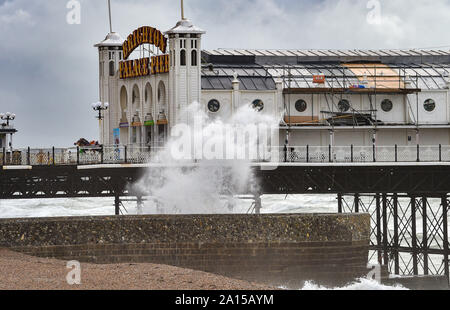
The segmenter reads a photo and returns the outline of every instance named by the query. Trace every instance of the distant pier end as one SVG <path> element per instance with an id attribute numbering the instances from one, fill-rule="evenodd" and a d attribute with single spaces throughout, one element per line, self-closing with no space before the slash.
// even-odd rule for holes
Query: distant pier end
<path id="1" fill-rule="evenodd" d="M 366 214 L 336 214 L 310 215 L 294 214 L 296 215 L 215 215 L 159 216 L 95 217 L 39 219 L 12 219 L 0 220 L 0 246 L 34 256 L 103 264 L 112 263 L 153 263 L 170 265 L 204 271 L 239 279 L 295 288 L 299 288 L 308 280 L 327 285 L 345 284 L 367 274 L 370 227 L 370 216 Z"/>

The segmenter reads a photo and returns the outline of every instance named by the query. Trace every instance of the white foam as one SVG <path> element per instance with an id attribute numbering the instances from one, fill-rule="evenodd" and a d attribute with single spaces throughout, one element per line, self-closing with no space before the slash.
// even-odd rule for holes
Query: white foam
<path id="1" fill-rule="evenodd" d="M 393 286 L 387 286 L 380 283 L 374 280 L 370 280 L 362 278 L 349 285 L 344 287 L 334 288 L 329 288 L 322 286 L 317 285 L 312 282 L 307 282 L 301 290 L 310 290 L 308 291 L 315 290 L 355 290 L 353 291 L 362 290 L 372 290 L 370 291 L 379 290 L 409 290 L 399 285 Z"/>

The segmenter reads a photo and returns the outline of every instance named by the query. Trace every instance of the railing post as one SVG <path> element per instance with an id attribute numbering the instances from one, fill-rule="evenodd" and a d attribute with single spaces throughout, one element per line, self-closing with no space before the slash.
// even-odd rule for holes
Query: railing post
<path id="1" fill-rule="evenodd" d="M 442 162 L 442 144 L 440 144 L 439 147 L 439 162 Z"/>
<path id="2" fill-rule="evenodd" d="M 124 149 L 125 163 L 125 164 L 128 163 L 127 152 L 127 147 L 125 144 Z"/>
<path id="3" fill-rule="evenodd" d="M 7 148 L 3 147 L 3 166 L 7 165 L 6 164 L 6 149 Z"/>
<path id="4" fill-rule="evenodd" d="M 52 147 L 52 165 L 53 165 L 57 164 L 55 162 L 55 147 Z"/>
<path id="5" fill-rule="evenodd" d="M 417 146 L 417 162 L 420 162 L 420 147 L 418 143 Z"/>
<path id="6" fill-rule="evenodd" d="M 285 144 L 283 149 L 284 155 L 284 163 L 288 162 L 287 161 L 287 155 L 288 149 L 286 144 Z"/>
<path id="7" fill-rule="evenodd" d="M 395 148 L 395 162 L 398 162 L 398 146 L 396 143 Z"/>
<path id="8" fill-rule="evenodd" d="M 354 160 L 354 147 L 352 143 L 351 148 L 351 161 L 353 164 Z"/>
<path id="9" fill-rule="evenodd" d="M 80 149 L 78 145 L 77 148 L 77 158 L 76 156 L 77 160 L 77 165 L 81 164 L 80 163 Z"/>
<path id="10" fill-rule="evenodd" d="M 31 164 L 31 150 L 29 146 L 27 149 L 27 165 L 30 166 Z"/>
<path id="11" fill-rule="evenodd" d="M 307 145 L 307 151 L 306 155 L 307 159 L 307 163 L 309 163 L 309 145 Z"/>

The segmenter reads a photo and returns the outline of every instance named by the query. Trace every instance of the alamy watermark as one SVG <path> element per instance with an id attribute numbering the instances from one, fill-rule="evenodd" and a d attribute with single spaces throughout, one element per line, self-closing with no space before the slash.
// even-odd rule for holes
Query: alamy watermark
<path id="1" fill-rule="evenodd" d="M 66 16 L 66 22 L 70 25 L 77 25 L 81 24 L 81 4 L 79 0 L 71 0 L 67 2 L 66 8 L 69 10 Z"/>
<path id="2" fill-rule="evenodd" d="M 203 122 L 201 118 L 194 118 L 194 123 L 190 125 L 184 124 L 179 124 L 173 127 L 171 134 L 171 142 L 169 146 L 171 158 L 175 160 L 236 160 L 255 161 L 277 163 L 279 162 L 279 134 L 278 127 L 263 123 L 241 124 L 212 124 L 204 126 Z"/>
<path id="3" fill-rule="evenodd" d="M 80 285 L 81 283 L 81 266 L 80 262 L 76 261 L 71 261 L 67 262 L 66 268 L 71 270 L 67 273 L 66 279 L 67 283 L 72 286 L 73 285 Z"/>
<path id="4" fill-rule="evenodd" d="M 369 0 L 367 3 L 367 9 L 371 11 L 367 14 L 367 23 L 373 25 L 380 25 L 382 22 L 381 4 L 379 0 Z"/>

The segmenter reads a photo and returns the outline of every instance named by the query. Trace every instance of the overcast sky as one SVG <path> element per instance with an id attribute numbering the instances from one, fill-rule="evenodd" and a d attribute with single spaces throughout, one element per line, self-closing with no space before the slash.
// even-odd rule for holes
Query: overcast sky
<path id="1" fill-rule="evenodd" d="M 109 30 L 107 16 L 107 0 L 81 0 L 81 25 L 69 25 L 66 21 L 68 0 L 0 0 L 0 112 L 12 112 L 18 114 L 15 123 L 20 132 L 15 136 L 15 147 L 59 146 L 64 147 L 72 145 L 78 138 L 98 139 L 98 123 L 90 106 L 92 102 L 98 101 L 98 54 L 93 45 L 104 39 Z M 207 31 L 203 45 L 205 49 L 224 47 L 234 48 L 301 49 L 312 48 L 345 49 L 366 48 L 426 48 L 437 47 L 450 48 L 450 0 L 228 0 L 185 0 L 186 16 L 198 26 Z M 165 31 L 173 26 L 180 18 L 180 0 L 112 0 L 113 9 L 113 29 L 125 37 L 138 26 L 149 25 Z M 377 18 L 376 3 L 380 3 L 381 18 Z"/>

